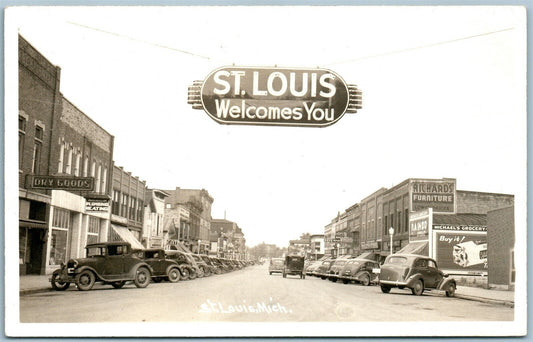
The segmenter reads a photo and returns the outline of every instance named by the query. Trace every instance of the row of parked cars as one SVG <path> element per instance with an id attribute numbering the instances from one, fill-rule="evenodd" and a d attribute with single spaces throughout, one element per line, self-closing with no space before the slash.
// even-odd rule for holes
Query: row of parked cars
<path id="1" fill-rule="evenodd" d="M 443 290 L 448 297 L 454 297 L 457 282 L 439 269 L 435 260 L 427 256 L 411 254 L 392 254 L 387 257 L 382 265 L 373 260 L 355 257 L 347 255 L 336 258 L 326 257 L 308 264 L 306 270 L 306 274 L 335 282 L 340 280 L 345 284 L 355 282 L 366 286 L 377 283 L 383 293 L 389 293 L 392 288 L 409 289 L 415 295 L 420 295 L 426 290 Z"/>
<path id="2" fill-rule="evenodd" d="M 205 255 L 187 253 L 175 250 L 153 249 L 134 250 L 128 242 L 106 242 L 86 245 L 86 258 L 71 259 L 61 265 L 60 269 L 54 271 L 50 279 L 52 288 L 59 291 L 68 289 L 73 282 L 79 290 L 84 291 L 90 290 L 96 282 L 100 282 L 111 285 L 115 288 L 122 288 L 128 281 L 132 281 L 139 288 L 147 287 L 151 281 L 158 282 L 165 280 L 173 283 L 183 280 L 189 280 L 224 273 L 243 268 L 252 264 L 252 261 L 234 260 Z"/>

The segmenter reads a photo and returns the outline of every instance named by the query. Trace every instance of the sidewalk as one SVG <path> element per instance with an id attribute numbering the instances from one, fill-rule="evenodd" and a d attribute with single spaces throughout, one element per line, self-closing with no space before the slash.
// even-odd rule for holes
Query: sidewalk
<path id="1" fill-rule="evenodd" d="M 499 304 L 511 307 L 514 307 L 514 291 L 489 290 L 481 288 L 464 286 L 458 286 L 455 295 L 455 297 L 463 299 L 493 304 Z M 27 275 L 19 277 L 19 281 L 20 295 L 25 295 L 40 292 L 52 291 L 51 285 L 48 279 L 52 276 L 50 275 Z"/>

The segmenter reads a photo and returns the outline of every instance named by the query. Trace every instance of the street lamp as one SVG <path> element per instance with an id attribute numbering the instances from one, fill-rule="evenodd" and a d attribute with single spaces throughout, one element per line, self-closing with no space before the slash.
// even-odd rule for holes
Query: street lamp
<path id="1" fill-rule="evenodd" d="M 394 228 L 392 227 L 389 228 L 390 242 L 390 253 L 392 256 L 393 252 L 393 242 Z"/>

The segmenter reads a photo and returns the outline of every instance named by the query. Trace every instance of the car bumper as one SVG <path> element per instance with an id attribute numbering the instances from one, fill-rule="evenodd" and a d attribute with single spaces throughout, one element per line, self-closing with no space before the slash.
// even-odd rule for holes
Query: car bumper
<path id="1" fill-rule="evenodd" d="M 383 280 L 379 280 L 379 284 L 393 286 L 407 286 L 408 284 L 407 282 L 403 281 L 397 281 Z"/>

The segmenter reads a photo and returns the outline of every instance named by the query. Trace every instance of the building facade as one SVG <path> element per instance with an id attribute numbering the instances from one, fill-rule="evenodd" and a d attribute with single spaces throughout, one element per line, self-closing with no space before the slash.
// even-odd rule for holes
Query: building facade
<path id="1" fill-rule="evenodd" d="M 514 223 L 514 206 L 510 206 L 499 209 L 492 210 L 487 213 L 487 231 L 488 229 L 487 239 L 489 248 L 488 251 L 488 284 L 489 288 L 498 288 L 510 290 L 514 290 L 515 280 L 515 274 L 514 247 L 515 240 Z"/>
<path id="2" fill-rule="evenodd" d="M 144 215 L 145 211 L 144 204 L 147 189 L 146 182 L 126 171 L 121 167 L 114 165 L 112 176 L 112 195 L 111 218 L 111 227 L 108 234 L 108 241 L 122 241 L 129 242 L 133 248 L 143 249 L 145 246 L 141 243 L 143 235 Z"/>
<path id="3" fill-rule="evenodd" d="M 212 251 L 216 250 L 217 256 L 240 260 L 246 260 L 246 240 L 244 237 L 244 233 L 237 223 L 224 219 L 212 219 L 210 229 L 210 233 L 212 240 L 216 239 L 216 243 L 212 245 Z"/>
<path id="4" fill-rule="evenodd" d="M 324 256 L 325 253 L 324 234 L 314 234 L 310 236 L 310 250 L 308 255 L 308 259 L 309 258 L 313 260 L 317 260 Z"/>
<path id="5" fill-rule="evenodd" d="M 163 248 L 167 245 L 168 233 L 164 228 L 165 198 L 169 196 L 166 192 L 155 189 L 147 189 L 145 194 L 144 203 L 144 221 L 142 243 L 148 248 Z"/>
<path id="6" fill-rule="evenodd" d="M 59 93 L 60 69 L 54 66 L 26 41 L 19 36 L 19 190 L 20 204 L 19 236 L 20 274 L 49 274 L 70 258 L 84 256 L 84 248 L 87 243 L 104 241 L 109 227 L 110 169 L 112 164 L 114 137 L 97 124 Z M 76 184 L 86 183 L 92 186 L 76 188 Z"/>
<path id="7" fill-rule="evenodd" d="M 206 189 L 182 189 L 177 187 L 173 190 L 163 190 L 170 195 L 165 198 L 165 213 L 164 226 L 169 235 L 169 244 L 182 244 L 193 253 L 207 254 L 211 246 L 210 242 L 211 208 L 213 200 Z"/>

